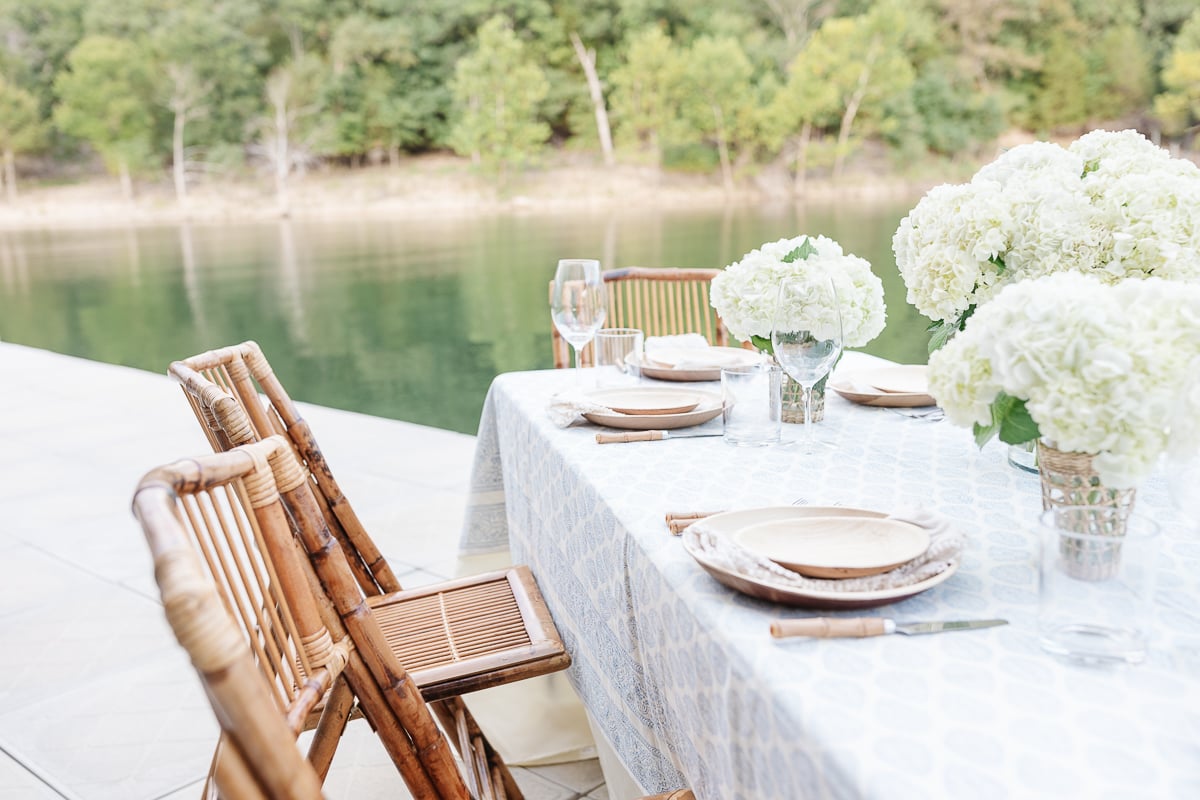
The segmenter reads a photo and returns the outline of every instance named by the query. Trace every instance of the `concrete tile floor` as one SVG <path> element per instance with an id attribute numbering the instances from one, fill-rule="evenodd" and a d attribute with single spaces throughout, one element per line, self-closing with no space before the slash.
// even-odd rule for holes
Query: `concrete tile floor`
<path id="1" fill-rule="evenodd" d="M 173 800 L 199 797 L 217 729 L 194 674 L 164 621 L 141 531 L 127 508 L 136 482 L 151 467 L 210 450 L 178 388 L 164 376 L 0 342 L 0 643 L 0 799 Z M 303 407 L 344 487 L 398 575 L 410 586 L 452 576 L 474 444 L 471 436 L 325 408 Z M 351 723 L 325 787 L 330 800 L 408 797 L 402 782 L 366 724 Z M 608 800 L 598 762 L 591 760 L 545 767 L 513 769 L 529 800 Z"/>

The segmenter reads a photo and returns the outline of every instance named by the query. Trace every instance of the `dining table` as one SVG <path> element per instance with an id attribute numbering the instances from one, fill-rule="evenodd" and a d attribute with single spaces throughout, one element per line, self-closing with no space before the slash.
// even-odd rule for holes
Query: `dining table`
<path id="1" fill-rule="evenodd" d="M 827 391 L 824 418 L 814 429 L 827 446 L 806 453 L 798 425 L 786 424 L 781 445 L 734 448 L 719 435 L 598 445 L 599 427 L 582 420 L 560 428 L 546 411 L 554 397 L 592 381 L 589 371 L 544 370 L 501 374 L 491 384 L 482 413 L 461 550 L 467 554 L 508 550 L 514 562 L 530 565 L 573 662 L 566 674 L 604 742 L 642 791 L 690 787 L 701 800 L 789 798 L 1200 798 L 1200 533 L 1172 507 L 1161 470 L 1139 487 L 1135 510 L 1159 523 L 1161 536 L 1148 654 L 1142 664 L 1103 667 L 1063 660 L 1041 650 L 1038 635 L 1038 519 L 1042 506 L 1038 475 L 1010 466 L 1002 444 L 977 447 L 970 432 L 925 409 L 869 407 Z M 665 524 L 666 514 L 809 505 L 891 512 L 916 507 L 939 515 L 966 538 L 954 574 L 908 599 L 861 610 L 824 610 L 771 602 L 727 588 L 704 569 Z M 882 616 L 899 622 L 1004 618 L 1008 625 L 935 635 L 832 639 L 771 637 L 772 621 L 813 617 Z M 834 372 L 837 378 L 889 362 L 848 351 Z M 720 392 L 720 383 L 673 384 L 642 379 L 642 384 Z M 720 416 L 690 431 L 720 433 Z"/>

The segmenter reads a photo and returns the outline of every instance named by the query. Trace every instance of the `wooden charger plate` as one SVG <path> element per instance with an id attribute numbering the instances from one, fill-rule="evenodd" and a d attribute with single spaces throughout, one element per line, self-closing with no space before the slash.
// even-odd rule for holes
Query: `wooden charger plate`
<path id="1" fill-rule="evenodd" d="M 859 609 L 876 607 L 900 601 L 924 592 L 946 581 L 958 570 L 959 560 L 952 561 L 947 569 L 921 582 L 891 589 L 857 592 L 809 591 L 752 577 L 728 570 L 707 560 L 704 554 L 698 551 L 685 535 L 683 542 L 685 549 L 713 578 L 723 585 L 752 597 L 790 606 L 818 609 Z M 840 507 L 808 507 L 784 506 L 725 512 L 704 519 L 704 527 L 720 535 L 733 536 L 736 531 L 754 524 L 807 517 L 854 516 L 883 520 L 887 515 L 875 511 Z"/>
<path id="2" fill-rule="evenodd" d="M 833 377 L 827 385 L 845 399 L 858 404 L 881 407 L 919 407 L 936 405 L 935 399 L 926 392 L 898 392 L 879 389 L 861 377 L 859 372 L 843 376 Z M 880 372 L 883 370 L 876 370 L 872 372 Z"/>
<path id="3" fill-rule="evenodd" d="M 927 530 L 907 522 L 861 515 L 850 515 L 779 519 L 749 525 L 734 532 L 733 539 L 743 547 L 802 575 L 819 578 L 836 579 L 867 576 L 887 571 L 919 556 L 929 548 L 930 537 Z"/>
<path id="4" fill-rule="evenodd" d="M 688 390 L 687 394 L 697 397 L 698 401 L 694 408 L 686 412 L 670 414 L 632 414 L 593 412 L 583 414 L 584 418 L 595 424 L 614 428 L 630 430 L 668 430 L 698 425 L 713 419 L 723 412 L 723 401 L 720 393 L 707 391 L 696 391 Z"/>
<path id="5" fill-rule="evenodd" d="M 660 380 L 687 382 L 720 380 L 720 369 L 724 366 L 750 365 L 762 361 L 762 356 L 758 353 L 740 348 L 726 347 L 711 347 L 706 349 L 696 348 L 678 348 L 667 351 L 660 355 L 661 360 L 655 359 L 643 354 L 640 361 L 634 361 L 644 376 Z M 698 368 L 677 368 L 675 364 L 702 360 L 706 357 L 712 358 L 714 365 Z"/>
<path id="6" fill-rule="evenodd" d="M 694 392 L 668 388 L 654 388 L 640 387 L 607 389 L 590 392 L 587 398 L 617 412 L 629 415 L 666 415 L 686 413 L 696 408 L 701 398 Z"/>

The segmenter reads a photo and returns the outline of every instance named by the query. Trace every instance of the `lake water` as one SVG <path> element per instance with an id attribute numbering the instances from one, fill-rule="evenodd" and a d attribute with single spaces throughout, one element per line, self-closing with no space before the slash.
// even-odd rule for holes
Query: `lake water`
<path id="1" fill-rule="evenodd" d="M 828 235 L 871 262 L 885 284 L 888 329 L 864 350 L 905 363 L 925 363 L 926 321 L 909 305 L 890 250 L 891 236 L 911 203 L 864 208 L 841 202 L 838 208 L 796 208 L 789 205 L 702 211 L 636 211 L 570 215 L 528 214 L 429 219 L 203 225 L 95 230 L 0 232 L 0 339 L 96 360 L 162 372 L 173 359 L 252 338 L 258 341 L 293 398 L 474 434 L 489 381 L 500 372 L 552 367 L 546 286 L 560 257 L 597 257 L 605 268 L 633 265 L 723 267 L 763 242 L 805 233 Z"/>

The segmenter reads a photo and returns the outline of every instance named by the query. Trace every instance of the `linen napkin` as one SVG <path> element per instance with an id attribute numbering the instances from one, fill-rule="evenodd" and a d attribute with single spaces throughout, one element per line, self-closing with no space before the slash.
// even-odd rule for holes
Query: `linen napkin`
<path id="1" fill-rule="evenodd" d="M 565 428 L 577 422 L 584 420 L 583 413 L 614 413 L 611 409 L 590 399 L 584 394 L 576 390 L 566 390 L 552 396 L 546 412 L 556 427 Z"/>
<path id="2" fill-rule="evenodd" d="M 669 368 L 678 370 L 699 369 L 711 369 L 715 367 L 706 357 L 710 347 L 709 342 L 700 334 L 694 333 L 649 337 L 644 344 L 644 357 L 650 361 L 656 361 L 655 355 L 669 354 L 671 361 Z M 687 357 L 679 358 L 681 353 L 687 354 Z M 657 363 L 666 365 L 667 361 Z M 695 355 L 690 355 L 693 350 Z"/>
<path id="3" fill-rule="evenodd" d="M 910 523 L 928 529 L 931 544 L 920 556 L 887 572 L 858 578 L 824 579 L 803 576 L 742 547 L 730 539 L 706 528 L 703 519 L 682 531 L 692 547 L 718 567 L 761 581 L 806 591 L 841 592 L 860 592 L 884 590 L 917 584 L 949 568 L 951 561 L 960 557 L 966 538 L 955 529 L 946 517 L 919 506 L 904 506 L 887 518 Z"/>

